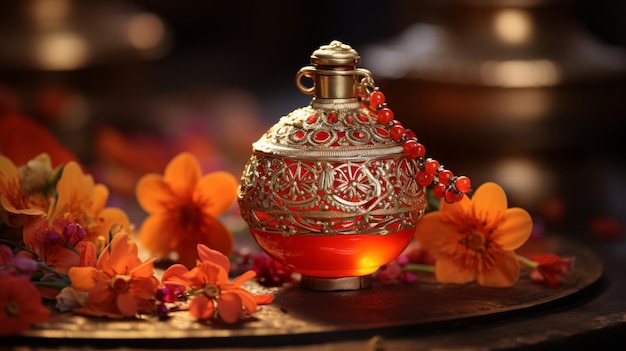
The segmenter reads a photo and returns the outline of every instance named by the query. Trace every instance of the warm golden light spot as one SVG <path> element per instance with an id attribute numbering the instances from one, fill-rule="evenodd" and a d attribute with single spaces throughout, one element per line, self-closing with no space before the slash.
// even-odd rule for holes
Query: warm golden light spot
<path id="1" fill-rule="evenodd" d="M 71 9 L 71 5 L 69 0 L 35 0 L 30 3 L 29 12 L 35 26 L 44 29 L 50 29 L 60 26 L 68 16 Z"/>
<path id="2" fill-rule="evenodd" d="M 507 60 L 505 61 L 489 61 L 484 63 L 481 68 L 481 76 L 484 82 L 489 85 L 513 88 L 529 87 L 552 86 L 560 82 L 561 76 L 559 68 L 556 64 L 549 60 Z"/>
<path id="3" fill-rule="evenodd" d="M 133 17 L 129 22 L 127 29 L 127 35 L 131 45 L 138 49 L 142 50 L 155 48 L 162 42 L 165 35 L 165 29 L 161 20 L 155 15 L 148 13 L 142 13 Z"/>
<path id="4" fill-rule="evenodd" d="M 43 69 L 50 70 L 70 70 L 80 68 L 86 63 L 88 55 L 88 47 L 86 41 L 79 35 L 67 32 L 56 32 L 44 36 L 36 48 L 36 58 L 38 66 Z"/>
<path id="5" fill-rule="evenodd" d="M 555 179 L 553 174 L 543 165 L 538 162 L 534 159 L 526 157 L 509 157 L 496 162 L 491 172 L 495 181 L 509 191 L 510 198 L 514 198 L 519 205 L 523 207 L 530 207 L 537 206 L 537 202 L 552 191 L 555 186 Z"/>
<path id="6" fill-rule="evenodd" d="M 529 15 L 525 11 L 516 9 L 505 9 L 498 12 L 495 17 L 493 25 L 496 33 L 501 40 L 510 44 L 520 44 L 528 41 L 532 35 L 533 27 L 532 21 Z"/>

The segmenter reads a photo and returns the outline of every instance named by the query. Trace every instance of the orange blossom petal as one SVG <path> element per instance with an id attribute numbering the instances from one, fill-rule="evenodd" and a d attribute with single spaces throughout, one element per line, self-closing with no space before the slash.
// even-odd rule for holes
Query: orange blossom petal
<path id="1" fill-rule="evenodd" d="M 437 281 L 444 283 L 448 283 L 463 284 L 471 282 L 475 279 L 475 272 L 467 267 L 458 264 L 458 263 L 454 258 L 447 255 L 441 255 L 437 257 L 435 265 L 435 272 Z"/>
<path id="2" fill-rule="evenodd" d="M 238 295 L 241 301 L 243 307 L 248 313 L 252 313 L 256 312 L 257 308 L 257 304 L 256 300 L 252 294 L 246 290 L 242 289 L 233 289 L 235 290 L 230 290 L 226 292 L 236 294 Z"/>
<path id="3" fill-rule="evenodd" d="M 110 276 L 108 281 L 105 282 L 101 281 L 96 283 L 92 288 L 88 290 L 88 303 L 97 303 L 105 301 L 113 296 L 112 295 L 110 284 Z"/>
<path id="4" fill-rule="evenodd" d="M 201 261 L 205 261 L 212 262 L 222 267 L 227 273 L 230 269 L 230 262 L 227 256 L 216 250 L 211 249 L 204 245 L 198 243 L 197 248 L 198 257 L 199 257 Z"/>
<path id="5" fill-rule="evenodd" d="M 69 270 L 69 277 L 72 283 L 72 287 L 77 290 L 86 291 L 94 287 L 97 282 L 104 281 L 109 278 L 107 275 L 92 267 L 71 267 Z"/>
<path id="6" fill-rule="evenodd" d="M 489 270 L 485 270 L 477 274 L 477 281 L 481 286 L 496 287 L 508 287 L 514 284 L 518 280 L 520 271 L 519 267 L 519 263 L 515 254 L 513 251 L 501 251 L 493 253 L 494 264 L 491 265 Z"/>
<path id="7" fill-rule="evenodd" d="M 492 182 L 488 182 L 479 186 L 472 198 L 472 202 L 474 207 L 474 215 L 481 221 L 485 221 L 489 224 L 496 224 L 499 219 L 503 216 L 507 208 L 507 200 L 505 192 L 498 184 Z"/>
<path id="8" fill-rule="evenodd" d="M 459 202 L 453 203 L 449 203 L 442 201 L 440 206 L 440 210 L 434 213 L 439 213 L 442 217 L 442 221 L 450 223 L 457 223 L 463 220 L 472 214 L 472 209 L 473 205 L 471 200 L 468 196 L 464 196 Z"/>
<path id="9" fill-rule="evenodd" d="M 242 312 L 242 303 L 241 299 L 239 295 L 234 293 L 227 292 L 222 294 L 217 298 L 218 306 L 218 314 L 220 318 L 224 321 L 228 323 L 235 323 L 239 318 Z"/>
<path id="10" fill-rule="evenodd" d="M 163 177 L 158 174 L 148 174 L 140 178 L 136 186 L 136 198 L 142 208 L 149 213 L 160 213 L 167 212 L 171 203 L 175 196 L 168 184 L 163 181 Z"/>
<path id="11" fill-rule="evenodd" d="M 94 242 L 98 236 L 103 236 L 104 238 L 108 238 L 111 229 L 114 225 L 118 225 L 122 227 L 124 231 L 130 231 L 130 221 L 126 213 L 122 210 L 118 208 L 110 207 L 103 209 L 97 213 L 97 219 L 95 228 L 87 235 L 89 235 L 86 240 Z"/>
<path id="12" fill-rule="evenodd" d="M 228 272 L 224 271 L 221 267 L 211 262 L 202 262 L 191 272 L 195 272 L 197 281 L 203 285 L 209 284 L 216 285 L 226 284 L 228 281 Z"/>
<path id="13" fill-rule="evenodd" d="M 179 256 L 179 261 L 188 267 L 193 267 L 197 258 L 197 245 L 201 244 L 227 255 L 232 250 L 233 244 L 233 239 L 229 230 L 219 221 L 211 217 L 204 216 L 205 224 L 195 233 L 188 233 L 181 227 L 178 232 L 172 232 L 172 234 L 178 236 L 180 239 L 175 249 Z"/>
<path id="14" fill-rule="evenodd" d="M 107 187 L 102 184 L 95 184 L 93 191 L 93 196 L 92 203 L 90 209 L 92 213 L 97 213 L 102 210 L 105 206 L 109 195 L 109 191 Z"/>
<path id="15" fill-rule="evenodd" d="M 193 194 L 193 202 L 202 207 L 204 212 L 213 216 L 218 217 L 229 209 L 234 203 L 236 199 L 238 183 L 234 176 L 226 172 L 214 172 L 204 176 L 197 184 Z"/>
<path id="16" fill-rule="evenodd" d="M 232 286 L 237 287 L 241 286 L 244 283 L 252 279 L 256 276 L 256 272 L 252 270 L 249 270 L 232 280 Z"/>
<path id="17" fill-rule="evenodd" d="M 443 216 L 441 216 L 441 212 L 429 212 L 418 221 L 416 228 L 415 237 L 427 251 L 438 252 L 449 239 L 449 237 L 457 235 L 457 229 L 452 223 L 443 223 Z"/>
<path id="18" fill-rule="evenodd" d="M 130 270 L 130 274 L 134 277 L 148 278 L 154 275 L 154 270 L 153 268 L 155 259 L 154 257 L 146 260 L 142 263 L 135 267 Z"/>
<path id="19" fill-rule="evenodd" d="M 140 242 L 147 250 L 160 257 L 167 257 L 170 252 L 175 249 L 175 245 L 181 238 L 177 235 L 182 235 L 182 233 L 178 233 L 173 226 L 175 224 L 165 216 L 155 215 L 151 215 L 145 219 L 141 226 L 139 237 Z M 165 234 L 170 232 L 170 235 Z"/>
<path id="20" fill-rule="evenodd" d="M 115 235 L 111 244 L 111 264 L 113 271 L 117 274 L 128 274 L 129 270 L 131 269 L 140 262 L 137 256 L 138 250 L 136 244 L 129 240 L 128 234 L 123 233 Z"/>
<path id="21" fill-rule="evenodd" d="M 192 299 L 189 309 L 191 315 L 196 318 L 202 320 L 206 320 L 212 318 L 215 312 L 214 301 L 210 299 L 204 295 L 199 295 Z"/>
<path id="22" fill-rule="evenodd" d="M 181 264 L 175 264 L 167 268 L 167 269 L 163 274 L 161 279 L 164 284 L 175 284 L 182 285 L 189 289 L 189 283 L 185 276 L 189 271 L 188 268 Z"/>
<path id="23" fill-rule="evenodd" d="M 262 295 L 255 295 L 253 296 L 256 303 L 260 305 L 264 304 L 268 304 L 272 302 L 274 299 L 274 295 L 272 294 L 264 294 Z"/>
<path id="24" fill-rule="evenodd" d="M 492 240 L 501 246 L 502 249 L 508 251 L 517 249 L 525 243 L 531 234 L 533 225 L 532 218 L 526 210 L 519 208 L 510 208 L 505 212 L 503 221 L 494 231 L 491 236 Z"/>
<path id="25" fill-rule="evenodd" d="M 138 308 L 137 303 L 133 297 L 131 293 L 125 293 L 118 295 L 116 302 L 118 308 L 122 314 L 129 317 L 134 316 L 138 312 Z"/>
<path id="26" fill-rule="evenodd" d="M 167 166 L 164 173 L 164 180 L 170 187 L 173 193 L 178 197 L 182 199 L 186 199 L 190 198 L 197 183 L 201 176 L 201 171 L 198 163 L 195 157 L 190 153 L 184 152 L 176 156 Z"/>

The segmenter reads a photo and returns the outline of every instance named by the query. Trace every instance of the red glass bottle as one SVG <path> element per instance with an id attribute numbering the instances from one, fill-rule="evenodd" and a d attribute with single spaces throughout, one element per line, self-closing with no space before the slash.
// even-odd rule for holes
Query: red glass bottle
<path id="1" fill-rule="evenodd" d="M 318 290 L 336 290 L 357 289 L 369 286 L 372 273 L 398 256 L 413 238 L 415 225 L 422 215 L 426 204 L 424 189 L 417 181 L 417 173 L 424 162 L 405 153 L 406 136 L 390 129 L 398 125 L 387 111 L 382 94 L 374 94 L 379 106 L 369 106 L 366 102 L 374 87 L 371 72 L 355 66 L 361 61 L 358 53 L 347 45 L 334 41 L 313 52 L 310 66 L 302 68 L 295 78 L 300 92 L 313 95 L 310 105 L 295 110 L 284 116 L 253 145 L 253 152 L 242 175 L 239 196 L 241 213 L 259 247 L 272 257 L 302 274 L 302 287 Z M 309 87 L 302 82 L 306 76 L 314 83 Z M 380 109 L 386 112 L 379 116 Z"/>

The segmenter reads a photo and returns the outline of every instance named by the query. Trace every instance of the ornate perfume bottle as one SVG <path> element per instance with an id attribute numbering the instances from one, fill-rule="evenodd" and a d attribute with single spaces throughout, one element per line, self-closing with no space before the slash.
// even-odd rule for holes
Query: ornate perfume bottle
<path id="1" fill-rule="evenodd" d="M 359 54 L 348 45 L 334 41 L 313 52 L 310 66 L 304 67 L 296 74 L 296 85 L 302 93 L 314 95 L 310 105 L 297 109 L 283 117 L 253 145 L 253 151 L 242 176 L 238 199 L 242 215 L 259 247 L 272 257 L 302 274 L 301 287 L 317 290 L 354 290 L 370 286 L 372 273 L 398 256 L 412 240 L 416 224 L 426 207 L 425 186 L 432 186 L 435 194 L 449 201 L 458 201 L 470 187 L 468 177 L 456 177 L 433 159 L 425 158 L 425 150 L 412 132 L 393 119 L 393 113 L 387 106 L 384 95 L 376 88 L 370 71 L 356 67 L 360 60 Z M 310 78 L 313 83 L 310 87 L 303 83 L 303 78 Z"/>

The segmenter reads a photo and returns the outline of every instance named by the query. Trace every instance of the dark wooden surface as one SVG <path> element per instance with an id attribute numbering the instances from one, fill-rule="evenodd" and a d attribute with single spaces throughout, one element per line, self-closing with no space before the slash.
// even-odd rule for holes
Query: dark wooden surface
<path id="1" fill-rule="evenodd" d="M 503 289 L 479 287 L 475 285 L 457 286 L 438 284 L 426 275 L 415 285 L 378 285 L 359 291 L 319 292 L 302 289 L 297 286 L 272 289 L 276 296 L 274 303 L 262 307 L 254 319 L 239 325 L 204 324 L 195 321 L 186 313 L 176 313 L 169 322 L 161 322 L 147 318 L 141 321 L 115 321 L 64 315 L 59 321 L 47 324 L 44 328 L 31 331 L 26 338 L 8 339 L 9 349 L 16 350 L 24 346 L 33 348 L 65 346 L 69 349 L 114 348 L 124 347 L 143 348 L 232 348 L 241 349 L 279 346 L 295 350 L 305 350 L 323 346 L 330 350 L 381 348 L 388 350 L 400 349 L 461 348 L 500 349 L 526 347 L 535 348 L 556 343 L 568 343 L 581 338 L 622 328 L 626 318 L 626 305 L 621 298 L 625 285 L 615 284 L 616 278 L 602 273 L 607 264 L 610 272 L 615 262 L 606 261 L 610 256 L 571 240 L 559 238 L 540 245 L 545 249 L 576 257 L 577 261 L 574 269 L 559 289 L 549 289 L 524 278 L 512 287 Z M 254 284 L 248 288 L 260 292 L 266 289 Z M 610 250 L 626 250 L 625 245 L 611 246 Z"/>

